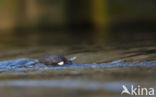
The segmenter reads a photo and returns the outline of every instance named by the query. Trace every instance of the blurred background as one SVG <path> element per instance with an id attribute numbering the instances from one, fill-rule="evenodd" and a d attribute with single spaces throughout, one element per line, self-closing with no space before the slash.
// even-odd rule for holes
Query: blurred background
<path id="1" fill-rule="evenodd" d="M 113 41 L 112 40 L 121 42 L 126 41 L 130 41 L 138 39 L 142 39 L 142 35 L 146 39 L 155 39 L 154 37 L 156 30 L 156 1 L 154 0 L 95 0 L 0 0 L 0 49 L 12 48 L 17 47 L 25 47 L 45 45 L 69 45 L 90 44 L 94 44 L 99 45 L 109 44 L 109 41 Z"/>
<path id="2" fill-rule="evenodd" d="M 148 86 L 156 89 L 156 81 L 155 77 L 156 71 L 155 67 L 156 59 L 156 0 L 0 0 L 0 97 L 50 97 L 54 96 L 61 97 L 105 97 L 117 97 L 121 96 L 121 85 L 141 85 L 142 88 Z M 61 68 L 55 68 L 35 67 L 32 59 L 27 65 L 24 60 L 18 58 L 24 58 L 37 59 L 49 54 L 60 54 L 64 55 L 68 58 L 77 57 L 74 63 L 81 63 L 74 65 L 77 67 L 70 68 L 70 65 L 66 65 Z M 124 62 L 128 65 L 119 65 Z M 134 64 L 139 64 L 139 66 L 133 67 Z M 106 65 L 105 66 L 110 68 L 105 68 L 99 67 Z M 7 60 L 17 59 L 13 61 L 7 61 Z M 88 64 L 86 69 L 84 64 Z M 107 64 L 102 63 L 112 62 Z M 97 63 L 97 68 L 95 64 L 95 63 Z M 116 67 L 110 67 L 112 66 L 118 66 Z M 134 63 L 139 62 L 141 63 Z"/>

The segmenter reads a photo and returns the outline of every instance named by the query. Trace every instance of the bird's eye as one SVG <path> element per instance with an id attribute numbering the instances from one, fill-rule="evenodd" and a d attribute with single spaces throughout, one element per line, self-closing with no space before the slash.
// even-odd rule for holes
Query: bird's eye
<path id="1" fill-rule="evenodd" d="M 64 65 L 64 62 L 62 61 L 58 63 L 57 64 L 61 66 Z"/>

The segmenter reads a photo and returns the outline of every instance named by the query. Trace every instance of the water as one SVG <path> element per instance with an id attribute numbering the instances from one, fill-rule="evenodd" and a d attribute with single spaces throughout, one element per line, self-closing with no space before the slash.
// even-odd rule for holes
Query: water
<path id="1" fill-rule="evenodd" d="M 12 60 L 4 61 L 0 62 L 0 71 L 13 71 L 30 70 L 41 69 L 52 70 L 67 69 L 73 69 L 88 68 L 109 68 L 116 67 L 131 66 L 156 66 L 156 62 L 152 61 L 138 62 L 122 62 L 122 60 L 119 60 L 107 63 L 95 64 L 97 63 L 91 64 L 86 64 L 74 63 L 74 62 L 71 64 L 66 64 L 62 66 L 49 66 L 42 64 L 41 65 L 37 59 L 34 59 L 22 58 L 20 59 Z"/>
<path id="2" fill-rule="evenodd" d="M 99 36 L 91 35 L 89 37 L 85 34 L 77 36 L 71 34 L 63 33 L 59 34 L 43 33 L 26 33 L 21 35 L 16 33 L 17 34 L 5 34 L 0 36 L 1 43 L 0 50 L 0 97 L 46 97 L 57 96 L 64 97 L 64 95 L 71 97 L 120 97 L 123 84 L 128 86 L 132 84 L 135 86 L 140 85 L 143 87 L 156 87 L 156 81 L 155 77 L 156 71 L 156 41 L 154 33 L 126 33 L 114 34 Z M 77 57 L 77 59 L 73 61 L 73 64 L 61 66 L 48 66 L 38 63 L 34 63 L 40 58 L 49 54 L 63 54 L 68 58 Z"/>

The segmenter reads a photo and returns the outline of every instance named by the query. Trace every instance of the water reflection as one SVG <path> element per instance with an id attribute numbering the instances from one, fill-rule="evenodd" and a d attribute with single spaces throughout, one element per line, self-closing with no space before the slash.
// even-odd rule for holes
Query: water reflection
<path id="1" fill-rule="evenodd" d="M 140 0 L 136 1 L 132 0 L 77 0 L 16 0 L 0 0 L 0 72 L 0 96 L 5 97 L 27 97 L 25 96 L 34 97 L 40 97 L 63 96 L 65 95 L 71 97 L 93 97 L 114 96 L 116 97 L 120 96 L 121 84 L 140 84 L 155 87 L 156 47 L 155 29 L 156 19 L 155 9 L 156 9 L 154 0 Z M 70 58 L 76 56 L 77 58 L 72 65 L 69 65 L 61 67 L 57 67 L 53 66 L 49 67 L 41 64 L 32 65 L 33 59 L 37 59 L 49 54 L 62 54 Z"/>
<path id="2" fill-rule="evenodd" d="M 50 87 L 52 88 L 56 87 L 60 87 L 63 88 L 63 87 L 78 89 L 87 90 L 94 91 L 101 90 L 105 91 L 118 92 L 120 93 L 122 90 L 122 85 L 127 85 L 127 87 L 129 87 L 133 84 L 135 88 L 135 83 L 125 82 L 104 82 L 106 83 L 91 81 L 71 80 L 26 80 L 28 81 L 22 80 L 11 80 L 13 81 L 9 81 L 3 82 L 5 81 L 0 81 L 0 86 L 6 86 L 4 87 L 8 86 L 21 87 L 48 87 L 46 88 Z"/>

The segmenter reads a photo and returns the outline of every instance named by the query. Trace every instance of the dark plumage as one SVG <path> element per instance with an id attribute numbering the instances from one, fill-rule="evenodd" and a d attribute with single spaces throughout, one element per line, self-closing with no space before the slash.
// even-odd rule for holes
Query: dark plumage
<path id="1" fill-rule="evenodd" d="M 69 64 L 71 61 L 66 58 L 62 55 L 56 54 L 53 54 L 46 56 L 40 59 L 39 60 L 40 63 L 47 65 L 60 65 Z M 61 64 L 59 63 L 62 62 Z"/>

